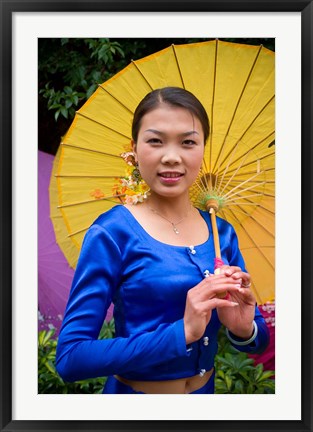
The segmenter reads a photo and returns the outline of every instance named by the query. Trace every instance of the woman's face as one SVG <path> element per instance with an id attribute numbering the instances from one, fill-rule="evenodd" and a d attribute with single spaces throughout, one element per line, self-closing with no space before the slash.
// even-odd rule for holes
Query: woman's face
<path id="1" fill-rule="evenodd" d="M 169 197 L 174 197 L 186 193 L 198 175 L 202 162 L 204 151 L 204 136 L 201 124 L 198 118 L 192 115 L 188 110 L 164 104 L 146 114 L 142 119 L 137 141 L 134 145 L 134 151 L 141 175 L 152 191 L 162 196 Z"/>

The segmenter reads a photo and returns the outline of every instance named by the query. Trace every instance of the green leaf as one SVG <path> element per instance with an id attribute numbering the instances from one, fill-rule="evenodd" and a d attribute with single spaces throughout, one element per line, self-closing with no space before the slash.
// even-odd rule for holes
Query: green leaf
<path id="1" fill-rule="evenodd" d="M 240 380 L 236 380 L 235 385 L 235 389 L 237 394 L 238 393 L 243 394 L 244 392 L 244 383 L 243 381 L 239 379 Z"/>
<path id="2" fill-rule="evenodd" d="M 254 380 L 257 382 L 259 380 L 263 373 L 263 363 L 262 365 L 261 363 L 256 366 L 254 376 Z"/>
<path id="3" fill-rule="evenodd" d="M 225 378 L 225 372 L 222 370 L 217 370 L 216 375 L 216 377 L 219 377 L 223 379 Z"/>
<path id="4" fill-rule="evenodd" d="M 48 109 L 50 110 L 51 109 L 59 109 L 62 105 L 58 103 L 53 103 L 55 104 L 49 105 Z"/>
<path id="5" fill-rule="evenodd" d="M 273 380 L 267 380 L 269 381 L 264 381 L 262 384 L 263 387 L 267 389 L 275 390 L 275 381 Z"/>
<path id="6" fill-rule="evenodd" d="M 77 106 L 79 101 L 78 95 L 76 94 L 74 94 L 72 99 L 75 106 Z"/>
<path id="7" fill-rule="evenodd" d="M 47 361 L 45 365 L 48 370 L 54 375 L 56 374 L 56 370 L 52 362 L 51 361 Z"/>
<path id="8" fill-rule="evenodd" d="M 254 394 L 254 391 L 255 389 L 253 384 L 249 383 L 247 387 L 246 392 L 248 394 Z"/>
<path id="9" fill-rule="evenodd" d="M 233 382 L 231 377 L 226 375 L 225 378 L 225 383 L 228 390 L 229 391 L 231 390 Z"/>
<path id="10" fill-rule="evenodd" d="M 40 345 L 44 346 L 48 344 L 48 343 L 54 334 L 55 332 L 56 331 L 52 329 L 48 331 L 43 331 L 41 335 L 40 336 Z"/>
<path id="11" fill-rule="evenodd" d="M 68 109 L 72 106 L 73 103 L 72 102 L 70 99 L 66 99 L 65 104 L 65 108 Z"/>
<path id="12" fill-rule="evenodd" d="M 67 94 L 71 94 L 73 91 L 71 87 L 67 86 L 64 87 L 64 92 Z"/>
<path id="13" fill-rule="evenodd" d="M 89 98 L 94 92 L 97 89 L 97 85 L 96 84 L 92 84 L 88 89 L 86 93 L 86 98 L 89 99 Z"/>
<path id="14" fill-rule="evenodd" d="M 116 49 L 123 59 L 124 57 L 125 59 L 125 54 L 123 50 L 122 51 L 121 47 L 116 45 L 116 47 L 115 45 Z"/>
<path id="15" fill-rule="evenodd" d="M 261 382 L 268 379 L 269 378 L 274 376 L 275 374 L 275 372 L 270 370 L 266 371 L 265 370 L 258 380 L 260 382 Z"/>
<path id="16" fill-rule="evenodd" d="M 63 106 L 60 110 L 62 115 L 66 118 L 68 118 L 68 110 L 64 107 Z"/>
<path id="17" fill-rule="evenodd" d="M 255 394 L 264 394 L 265 392 L 264 393 L 264 388 L 262 387 L 260 387 L 256 389 L 254 393 Z"/>

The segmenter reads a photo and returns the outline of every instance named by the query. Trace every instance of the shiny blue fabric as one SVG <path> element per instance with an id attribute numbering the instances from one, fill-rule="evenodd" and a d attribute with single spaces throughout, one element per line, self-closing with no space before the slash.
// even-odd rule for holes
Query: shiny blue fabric
<path id="1" fill-rule="evenodd" d="M 160 242 L 150 236 L 123 205 L 118 205 L 103 214 L 95 221 L 86 234 L 77 266 L 57 346 L 57 370 L 65 381 L 74 381 L 117 374 L 129 379 L 140 380 L 165 380 L 193 376 L 202 369 L 209 370 L 214 366 L 214 357 L 217 351 L 217 333 L 221 325 L 215 310 L 203 336 L 208 337 L 209 344 L 204 343 L 203 338 L 187 346 L 185 342 L 183 319 L 187 292 L 204 278 L 205 271 L 214 272 L 214 250 L 212 229 L 209 215 L 199 210 L 208 225 L 210 236 L 204 244 L 194 246 L 195 254 L 190 247 L 174 246 Z M 238 247 L 237 237 L 232 226 L 222 219 L 217 218 L 222 258 L 225 264 L 236 265 L 245 268 L 244 262 Z M 255 319 L 258 326 L 258 336 L 252 344 L 242 347 L 235 346 L 242 351 L 257 353 L 264 350 L 268 342 L 268 329 L 262 316 L 256 306 Z M 97 340 L 101 328 L 108 308 L 112 301 L 114 305 L 114 314 L 116 334 L 114 339 Z"/>

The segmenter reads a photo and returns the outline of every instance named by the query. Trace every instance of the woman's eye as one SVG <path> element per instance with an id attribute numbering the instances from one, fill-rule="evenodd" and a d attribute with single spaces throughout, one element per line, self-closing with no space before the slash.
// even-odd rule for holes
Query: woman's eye
<path id="1" fill-rule="evenodd" d="M 161 140 L 158 138 L 149 138 L 147 142 L 151 144 L 161 144 Z"/>
<path id="2" fill-rule="evenodd" d="M 184 139 L 183 144 L 187 146 L 191 146 L 196 145 L 196 141 L 188 139 L 189 140 L 185 140 Z"/>

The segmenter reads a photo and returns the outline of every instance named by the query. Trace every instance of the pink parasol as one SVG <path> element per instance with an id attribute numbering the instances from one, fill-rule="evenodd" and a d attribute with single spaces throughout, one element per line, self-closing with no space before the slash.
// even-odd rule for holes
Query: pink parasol
<path id="1" fill-rule="evenodd" d="M 275 302 L 267 302 L 260 306 L 258 306 L 266 322 L 269 329 L 270 335 L 270 341 L 269 345 L 265 351 L 260 355 L 254 354 L 249 356 L 254 359 L 256 364 L 262 363 L 264 367 L 264 370 L 275 370 Z"/>

